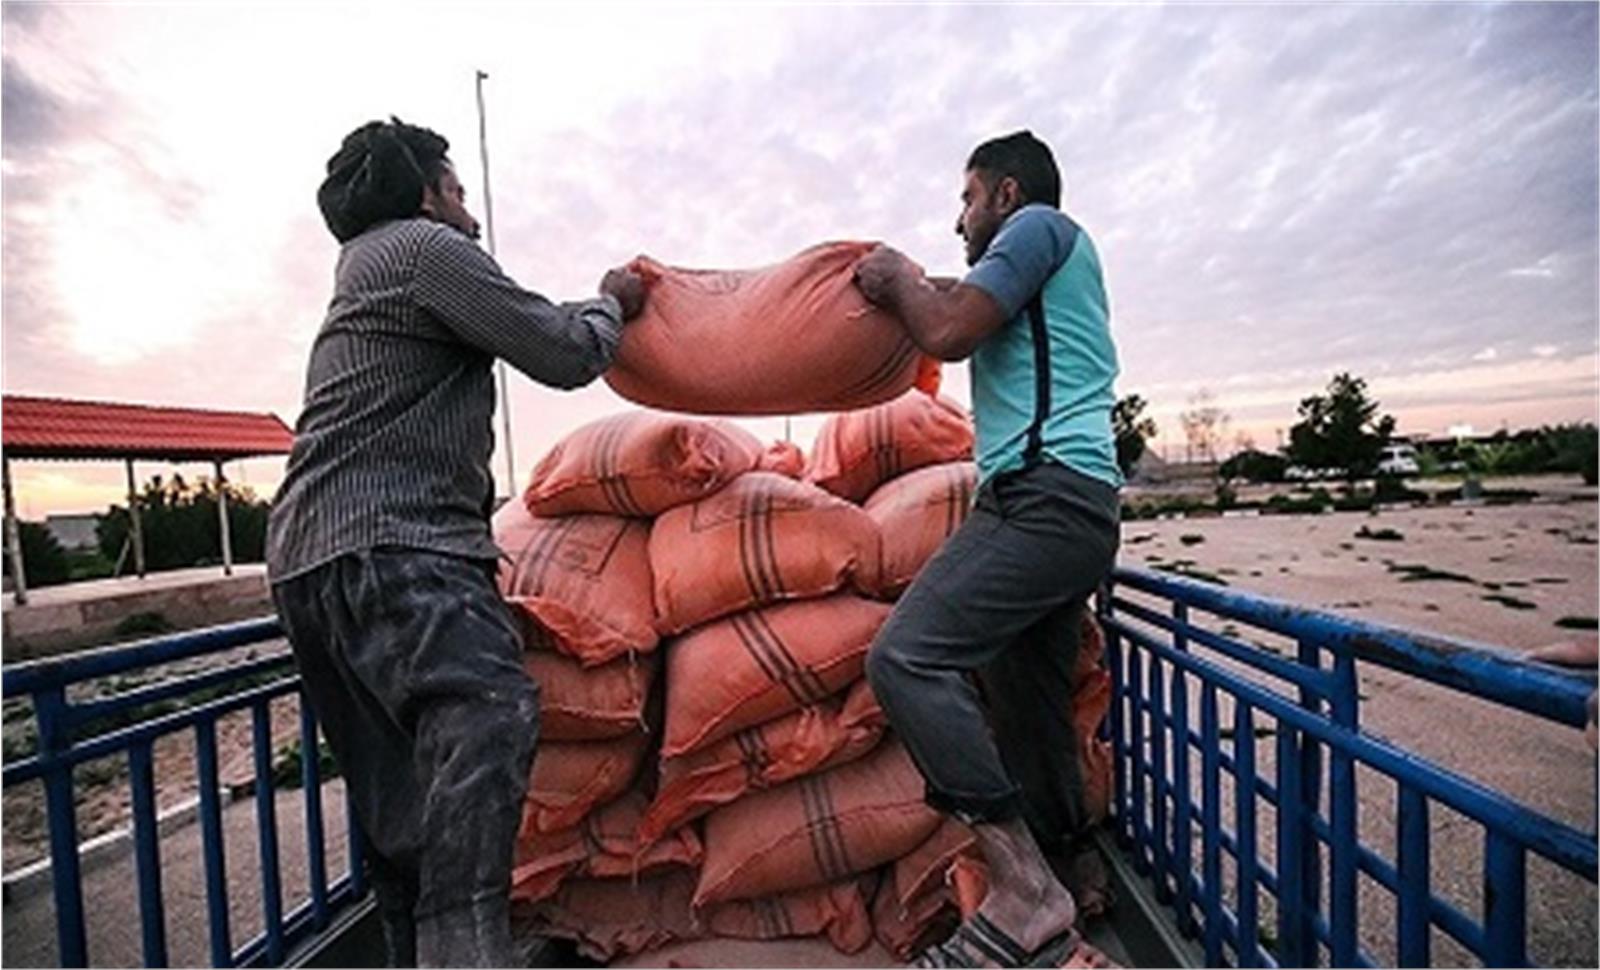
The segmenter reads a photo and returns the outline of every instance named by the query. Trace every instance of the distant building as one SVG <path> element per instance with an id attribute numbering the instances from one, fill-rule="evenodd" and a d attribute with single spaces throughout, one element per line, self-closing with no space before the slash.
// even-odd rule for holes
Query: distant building
<path id="1" fill-rule="evenodd" d="M 84 514 L 59 514 L 46 516 L 45 527 L 63 548 L 69 551 L 92 549 L 98 545 L 98 536 L 96 530 L 98 515 L 91 513 Z"/>

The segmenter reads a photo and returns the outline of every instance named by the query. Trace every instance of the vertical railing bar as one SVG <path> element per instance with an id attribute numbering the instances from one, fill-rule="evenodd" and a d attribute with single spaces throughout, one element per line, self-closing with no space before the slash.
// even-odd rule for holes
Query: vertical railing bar
<path id="1" fill-rule="evenodd" d="M 1132 839 L 1131 816 L 1128 797 L 1128 780 L 1126 731 L 1127 693 L 1124 687 L 1123 665 L 1125 658 L 1120 634 L 1109 620 L 1112 616 L 1113 585 L 1108 581 L 1101 589 L 1098 597 L 1097 610 L 1100 616 L 1107 657 L 1107 665 L 1111 680 L 1112 702 L 1109 721 L 1113 759 L 1113 795 L 1116 812 L 1115 826 L 1121 843 L 1127 845 Z"/>
<path id="2" fill-rule="evenodd" d="M 1166 741 L 1169 729 L 1165 712 L 1162 661 L 1153 654 L 1149 658 L 1147 688 L 1146 692 L 1150 702 L 1151 778 L 1151 847 L 1153 855 L 1155 896 L 1159 902 L 1166 903 L 1172 899 L 1169 877 L 1171 870 L 1168 813 L 1169 782 Z"/>
<path id="3" fill-rule="evenodd" d="M 1259 962 L 1259 929 L 1257 911 L 1257 865 L 1254 720 L 1252 706 L 1236 698 L 1234 725 L 1235 795 L 1236 821 L 1238 918 L 1239 924 L 1238 967 L 1256 966 Z"/>
<path id="4" fill-rule="evenodd" d="M 207 903 L 210 961 L 213 967 L 227 967 L 233 964 L 222 819 L 215 718 L 206 718 L 195 725 L 196 734 L 200 816 Z"/>
<path id="5" fill-rule="evenodd" d="M 59 686 L 32 694 L 38 733 L 38 756 L 44 764 L 43 781 L 45 790 L 52 879 L 60 962 L 62 967 L 86 967 L 88 963 L 77 833 L 72 765 L 61 760 L 71 747 L 71 730 L 64 688 Z"/>
<path id="6" fill-rule="evenodd" d="M 1525 850 L 1513 840 L 1494 830 L 1488 830 L 1486 838 L 1484 872 L 1484 913 L 1485 947 L 1481 956 L 1487 967 L 1521 967 L 1529 965 L 1526 944 L 1526 869 Z"/>
<path id="7" fill-rule="evenodd" d="M 1352 966 L 1357 956 L 1358 833 L 1357 828 L 1357 783 L 1354 759 L 1347 753 L 1335 749 L 1330 755 L 1330 805 L 1332 837 L 1330 841 L 1330 893 L 1331 962 L 1333 966 Z M 1334 660 L 1334 692 L 1331 705 L 1333 722 L 1352 731 L 1358 729 L 1358 689 L 1354 656 L 1348 651 L 1339 651 Z"/>
<path id="8" fill-rule="evenodd" d="M 1323 867 L 1322 845 L 1315 833 L 1315 821 L 1321 817 L 1322 743 L 1314 734 L 1302 733 L 1299 739 L 1299 760 L 1298 775 L 1300 782 L 1299 803 L 1296 815 L 1300 828 L 1296 836 L 1301 848 L 1301 857 L 1297 865 L 1301 893 L 1298 905 L 1300 920 L 1295 935 L 1300 947 L 1300 962 L 1307 967 L 1319 964 L 1319 940 L 1314 923 L 1321 910 L 1321 890 Z M 1297 661 L 1310 670 L 1321 670 L 1321 650 L 1315 642 L 1302 639 L 1297 642 Z M 1324 698 L 1314 689 L 1302 686 L 1298 691 L 1300 707 L 1321 717 L 1324 711 Z M 1280 802 L 1295 795 L 1280 793 Z"/>
<path id="9" fill-rule="evenodd" d="M 275 808 L 275 792 L 272 774 L 272 742 L 270 712 L 270 701 L 262 700 L 252 706 L 253 730 L 254 783 L 261 866 L 263 919 L 267 941 L 267 956 L 270 963 L 277 965 L 283 961 L 284 953 L 281 891 Z"/>
<path id="10" fill-rule="evenodd" d="M 1141 661 L 1142 650 L 1136 645 L 1130 643 L 1128 681 L 1132 720 L 1131 739 L 1131 762 L 1132 798 L 1131 803 L 1134 840 L 1134 867 L 1141 874 L 1148 874 L 1150 866 L 1150 834 L 1147 819 L 1147 801 L 1145 795 L 1145 717 L 1142 693 L 1145 683 Z"/>
<path id="11" fill-rule="evenodd" d="M 1297 796 L 1301 788 L 1300 776 L 1299 732 L 1279 720 L 1277 742 L 1277 776 L 1279 797 L 1277 804 L 1277 858 L 1279 882 L 1278 903 L 1278 953 L 1282 964 L 1305 967 L 1314 964 L 1315 938 L 1308 942 L 1302 935 L 1304 890 L 1302 885 L 1304 856 L 1300 841 L 1305 831 Z"/>
<path id="12" fill-rule="evenodd" d="M 1220 965 L 1222 958 L 1222 894 L 1220 836 L 1220 738 L 1218 708 L 1218 689 L 1214 684 L 1203 681 L 1201 699 L 1202 766 L 1202 832 L 1203 908 L 1205 912 L 1204 947 L 1206 965 L 1212 967 Z"/>
<path id="13" fill-rule="evenodd" d="M 305 803 L 308 879 L 312 901 L 313 924 L 319 929 L 326 926 L 330 917 L 328 896 L 321 794 L 320 749 L 316 722 L 307 699 L 302 692 L 299 696 L 301 749 L 302 755 L 302 785 Z"/>
<path id="14" fill-rule="evenodd" d="M 160 860 L 158 827 L 155 798 L 152 741 L 140 740 L 128 749 L 137 889 L 144 965 L 148 967 L 165 967 L 168 963 Z"/>
<path id="15" fill-rule="evenodd" d="M 1174 724 L 1173 754 L 1174 760 L 1173 792 L 1175 796 L 1174 810 L 1174 872 L 1176 879 L 1178 928 L 1186 937 L 1194 934 L 1195 924 L 1190 886 L 1192 863 L 1192 805 L 1190 771 L 1191 745 L 1187 688 L 1188 678 L 1182 668 L 1174 666 L 1173 670 L 1171 707 Z M 1181 630 L 1188 622 L 1188 606 L 1181 602 L 1174 602 L 1173 616 Z M 1185 653 L 1188 649 L 1188 638 L 1179 633 L 1174 636 L 1174 648 Z"/>
<path id="16" fill-rule="evenodd" d="M 1398 932 L 1397 965 L 1403 967 L 1427 967 L 1430 963 L 1431 928 L 1429 914 L 1431 889 L 1428 802 L 1421 791 L 1400 781 L 1397 811 L 1397 869 L 1399 888 L 1397 895 L 1397 914 Z"/>

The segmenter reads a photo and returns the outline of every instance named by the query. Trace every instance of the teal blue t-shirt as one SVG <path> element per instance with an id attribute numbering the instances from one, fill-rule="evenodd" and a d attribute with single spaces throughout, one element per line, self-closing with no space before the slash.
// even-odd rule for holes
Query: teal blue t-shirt
<path id="1" fill-rule="evenodd" d="M 991 294 L 1007 316 L 1007 322 L 980 344 L 969 361 L 980 481 L 1023 466 L 1028 430 L 1036 411 L 1035 348 L 1027 307 L 1033 295 L 1041 292 L 1048 344 L 1050 407 L 1042 428 L 1042 456 L 1115 487 L 1122 485 L 1111 422 L 1118 362 L 1109 327 L 1109 312 L 1098 254 L 1087 234 L 1065 214 L 1049 205 L 1029 204 L 1010 215 L 963 282 Z"/>

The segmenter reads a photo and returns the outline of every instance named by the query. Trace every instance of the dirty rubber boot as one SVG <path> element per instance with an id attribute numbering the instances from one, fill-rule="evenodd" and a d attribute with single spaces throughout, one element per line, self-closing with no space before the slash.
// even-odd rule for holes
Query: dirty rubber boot
<path id="1" fill-rule="evenodd" d="M 517 967 L 517 954 L 511 939 L 508 902 L 504 897 L 497 900 L 486 900 L 420 917 L 416 920 L 416 942 L 418 967 Z"/>

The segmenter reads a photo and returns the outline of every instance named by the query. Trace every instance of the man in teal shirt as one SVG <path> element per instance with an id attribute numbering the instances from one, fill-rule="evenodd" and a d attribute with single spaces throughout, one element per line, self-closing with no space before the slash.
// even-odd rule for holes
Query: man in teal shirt
<path id="1" fill-rule="evenodd" d="M 1052 872 L 1040 843 L 1057 852 L 1083 827 L 1085 809 L 1070 707 L 1077 617 L 1114 562 L 1119 539 L 1119 474 L 1110 419 L 1117 366 L 1098 254 L 1086 233 L 1059 209 L 1060 177 L 1049 148 L 1025 130 L 978 146 L 967 163 L 958 232 L 964 238 L 970 273 L 961 281 L 930 281 L 905 255 L 879 246 L 856 266 L 856 283 L 869 300 L 897 312 L 920 349 L 945 361 L 969 359 L 980 484 L 972 513 L 907 590 L 867 656 L 867 675 L 888 717 L 925 777 L 929 804 L 973 826 L 990 867 L 990 890 L 980 910 L 945 943 L 923 954 L 922 966 L 1058 965 L 1081 941 L 1073 898 Z"/>

